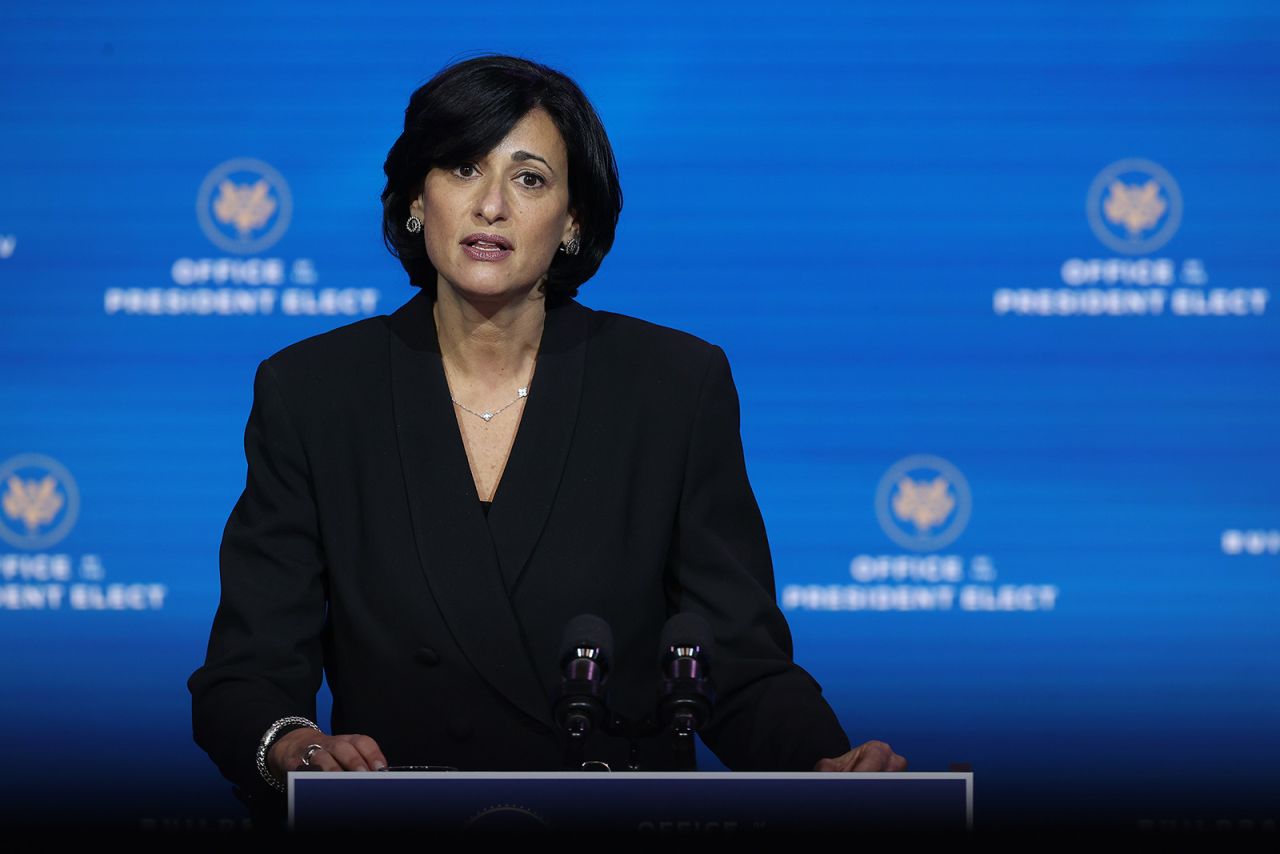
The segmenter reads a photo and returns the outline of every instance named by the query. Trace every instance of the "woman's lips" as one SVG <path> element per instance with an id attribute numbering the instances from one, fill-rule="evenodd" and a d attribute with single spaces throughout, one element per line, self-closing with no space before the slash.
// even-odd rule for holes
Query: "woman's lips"
<path id="1" fill-rule="evenodd" d="M 464 251 L 471 259 L 479 261 L 499 261 L 512 254 L 512 250 L 484 242 L 478 242 L 473 244 L 461 244 Z"/>
<path id="2" fill-rule="evenodd" d="M 511 245 L 506 238 L 498 238 L 490 239 L 489 234 L 472 234 L 462 242 L 462 251 L 477 261 L 499 261 L 512 254 Z"/>

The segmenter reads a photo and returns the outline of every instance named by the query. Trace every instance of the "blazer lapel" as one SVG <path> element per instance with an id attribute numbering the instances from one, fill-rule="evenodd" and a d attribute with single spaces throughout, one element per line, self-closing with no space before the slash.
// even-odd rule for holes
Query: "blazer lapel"
<path id="1" fill-rule="evenodd" d="M 530 716 L 552 727 L 551 702 L 528 650 L 509 596 L 549 515 L 569 447 L 581 389 L 588 311 L 573 301 L 548 312 L 535 373 L 521 423 L 488 520 L 482 515 L 443 370 L 430 297 L 421 291 L 390 316 L 389 350 L 394 414 L 400 453 L 420 561 L 430 589 L 460 647 L 481 676 Z"/>
<path id="2" fill-rule="evenodd" d="M 580 403 L 587 345 L 589 311 L 573 300 L 548 311 L 533 378 L 519 428 L 487 518 L 507 591 L 513 592 L 548 521 L 570 450 Z"/>

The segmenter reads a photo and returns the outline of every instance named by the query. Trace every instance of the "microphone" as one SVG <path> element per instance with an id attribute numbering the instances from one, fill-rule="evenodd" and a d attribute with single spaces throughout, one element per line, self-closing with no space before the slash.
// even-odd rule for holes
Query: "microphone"
<path id="1" fill-rule="evenodd" d="M 554 710 L 555 723 L 569 736 L 565 757 L 566 769 L 580 768 L 583 745 L 586 737 L 601 724 L 607 713 L 604 699 L 605 685 L 612 660 L 612 632 L 605 620 L 590 614 L 582 614 L 570 620 L 564 631 L 559 659 L 562 672 L 561 688 Z"/>
<path id="2" fill-rule="evenodd" d="M 662 673 L 658 707 L 661 728 L 672 731 L 678 758 L 690 770 L 696 770 L 696 754 L 692 736 L 710 720 L 714 702 L 714 691 L 710 675 L 713 643 L 712 631 L 706 619 L 697 613 L 683 612 L 674 615 L 665 623 L 661 636 L 659 665 Z"/>

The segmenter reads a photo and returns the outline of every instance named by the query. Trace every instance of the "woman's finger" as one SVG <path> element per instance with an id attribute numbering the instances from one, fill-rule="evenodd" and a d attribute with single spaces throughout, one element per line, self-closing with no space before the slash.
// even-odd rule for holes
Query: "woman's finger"
<path id="1" fill-rule="evenodd" d="M 893 754 L 891 748 L 883 742 L 877 741 L 872 741 L 864 744 L 858 748 L 856 760 L 851 770 L 856 772 L 869 771 L 882 771 L 888 768 L 890 758 Z"/>
<path id="2" fill-rule="evenodd" d="M 354 748 L 360 753 L 369 769 L 374 770 L 381 770 L 389 765 L 376 741 L 368 735 L 354 734 L 347 737 Z"/>
<path id="3" fill-rule="evenodd" d="M 294 770 L 307 771 L 334 771 L 343 769 L 324 742 L 332 740 L 318 738 L 303 747 Z M 310 744 L 321 744 L 320 749 L 310 750 Z M 304 760 L 309 752 L 309 764 L 304 764 Z"/>
<path id="4" fill-rule="evenodd" d="M 326 745 L 333 757 L 340 765 L 340 770 L 357 771 L 366 771 L 371 770 L 360 751 L 355 748 L 345 736 L 333 739 L 332 743 Z"/>

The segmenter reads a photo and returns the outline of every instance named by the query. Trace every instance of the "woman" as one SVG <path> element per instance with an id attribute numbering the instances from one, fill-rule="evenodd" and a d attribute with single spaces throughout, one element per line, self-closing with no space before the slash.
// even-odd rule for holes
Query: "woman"
<path id="1" fill-rule="evenodd" d="M 254 808 L 280 809 L 284 774 L 298 768 L 376 770 L 391 764 L 442 764 L 470 770 L 560 768 L 562 744 L 549 712 L 560 679 L 556 649 L 565 623 L 580 613 L 596 613 L 612 625 L 616 653 L 609 685 L 612 710 L 635 720 L 654 708 L 659 632 L 669 614 L 688 610 L 705 616 L 715 633 L 718 704 L 703 739 L 731 768 L 863 770 L 901 769 L 906 763 L 879 741 L 853 750 L 813 679 L 792 662 L 790 635 L 776 603 L 767 539 L 743 463 L 736 392 L 723 350 L 687 334 L 579 305 L 573 298 L 611 247 L 622 200 L 612 150 L 595 111 L 573 81 L 541 64 L 489 55 L 451 66 L 415 92 L 385 166 L 384 237 L 420 292 L 392 315 L 371 318 L 292 345 L 259 365 L 246 437 L 247 484 L 226 526 L 221 552 L 222 593 L 205 664 L 190 678 L 195 738 Z M 586 758 L 622 765 L 629 753 L 627 740 L 595 734 L 587 744 Z M 312 721 L 323 669 L 334 697 L 331 736 Z M 670 744 L 656 740 L 640 745 L 645 769 L 677 768 Z"/>

